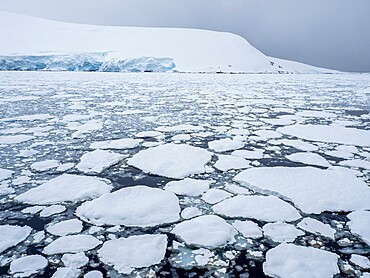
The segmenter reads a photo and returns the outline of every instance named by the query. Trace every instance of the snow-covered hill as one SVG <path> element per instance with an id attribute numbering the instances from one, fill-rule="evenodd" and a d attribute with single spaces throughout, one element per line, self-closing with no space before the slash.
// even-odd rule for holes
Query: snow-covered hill
<path id="1" fill-rule="evenodd" d="M 90 71 L 146 71 L 215 72 L 256 73 L 335 73 L 335 71 L 323 69 L 268 57 L 252 46 L 243 38 L 234 34 L 202 30 L 171 28 L 149 28 L 98 26 L 59 22 L 10 13 L 0 11 L 0 36 L 3 43 L 0 44 L 0 70 L 33 70 Z"/>

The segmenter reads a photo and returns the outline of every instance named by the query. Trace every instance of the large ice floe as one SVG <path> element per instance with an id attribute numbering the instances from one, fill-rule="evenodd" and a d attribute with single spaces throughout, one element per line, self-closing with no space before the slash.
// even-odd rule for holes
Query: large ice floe
<path id="1" fill-rule="evenodd" d="M 180 179 L 190 175 L 204 173 L 206 170 L 206 164 L 212 159 L 212 153 L 209 152 L 201 148 L 191 146 L 184 144 L 175 144 L 171 143 L 169 144 L 161 145 L 156 147 L 141 151 L 128 160 L 128 164 L 140 169 L 147 173 L 178 179 Z"/>
<path id="2" fill-rule="evenodd" d="M 256 168 L 248 169 L 235 176 L 234 180 L 251 189 L 263 193 L 274 194 L 291 201 L 305 213 L 320 213 L 326 211 L 350 211 L 362 209 L 370 209 L 370 189 L 363 180 L 350 173 L 337 170 L 323 170 L 311 167 L 262 167 Z"/>
<path id="3" fill-rule="evenodd" d="M 96 225 L 119 225 L 145 227 L 155 226 L 163 224 L 175 222 L 179 220 L 180 207 L 178 199 L 174 193 L 155 188 L 151 188 L 146 186 L 135 186 L 121 189 L 109 194 L 106 194 L 94 200 L 86 202 L 77 208 L 76 213 L 82 219 Z"/>
<path id="4" fill-rule="evenodd" d="M 134 268 L 140 268 L 149 267 L 153 265 L 158 264 L 162 261 L 165 255 L 167 246 L 167 236 L 162 234 L 155 235 L 143 235 L 131 236 L 127 238 L 120 238 L 106 241 L 100 249 L 99 248 L 98 254 L 101 260 L 108 265 L 112 265 L 114 269 L 121 273 L 128 274 L 132 272 Z"/>
<path id="5" fill-rule="evenodd" d="M 62 175 L 52 179 L 37 187 L 31 189 L 17 196 L 15 199 L 20 202 L 31 204 L 55 204 L 63 202 L 74 202 L 96 198 L 111 191 L 112 186 L 107 183 L 107 181 L 96 177 L 83 176 L 68 174 L 62 174 Z"/>
<path id="6" fill-rule="evenodd" d="M 332 277 L 340 271 L 337 264 L 338 260 L 338 255 L 330 252 L 310 247 L 297 246 L 292 244 L 287 244 L 283 243 L 268 251 L 266 255 L 266 261 L 263 266 L 264 273 L 273 277 L 295 278 L 300 277 L 305 278 L 318 277 L 327 278 Z"/>

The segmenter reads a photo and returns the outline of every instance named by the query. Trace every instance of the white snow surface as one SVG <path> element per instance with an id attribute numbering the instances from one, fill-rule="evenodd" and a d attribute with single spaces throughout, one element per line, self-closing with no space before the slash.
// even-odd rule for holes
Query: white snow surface
<path id="1" fill-rule="evenodd" d="M 81 171 L 87 173 L 100 173 L 111 166 L 116 164 L 121 161 L 124 157 L 123 155 L 110 151 L 102 150 L 95 150 L 93 151 L 85 154 L 80 158 L 80 162 L 76 165 L 76 168 Z"/>
<path id="2" fill-rule="evenodd" d="M 370 225 L 369 227 L 370 219 L 370 211 L 356 211 L 347 215 L 347 217 L 351 220 L 347 223 L 352 233 L 359 236 L 362 240 L 370 246 Z"/>
<path id="3" fill-rule="evenodd" d="M 48 263 L 47 259 L 40 255 L 28 255 L 30 256 L 26 256 L 13 260 L 10 265 L 10 273 L 15 277 L 29 277 L 33 274 L 35 274 L 44 269 L 48 264 Z"/>
<path id="4" fill-rule="evenodd" d="M 98 251 L 99 258 L 106 264 L 112 265 L 114 269 L 121 273 L 127 274 L 131 273 L 134 268 L 138 268 L 149 267 L 160 263 L 163 259 L 165 255 L 167 246 L 167 236 L 162 234 L 156 234 L 150 235 L 145 235 L 131 236 L 127 238 L 122 238 L 106 241 Z"/>
<path id="5" fill-rule="evenodd" d="M 201 195 L 208 190 L 211 183 L 211 181 L 207 180 L 201 180 L 189 178 L 185 178 L 185 179 L 178 181 L 173 181 L 169 182 L 165 185 L 163 189 L 169 191 L 170 191 L 178 195 L 195 196 L 199 196 Z"/>
<path id="6" fill-rule="evenodd" d="M 263 270 L 265 274 L 273 277 L 296 278 L 298 277 L 303 278 L 310 278 L 315 277 L 330 278 L 339 273 L 338 264 L 338 257 L 336 254 L 326 251 L 310 247 L 297 246 L 292 244 L 288 244 L 282 243 L 276 247 L 267 251 L 266 257 L 266 261 L 263 265 Z"/>
<path id="7" fill-rule="evenodd" d="M 275 72 L 284 71 L 284 66 L 279 67 L 270 65 L 271 59 L 278 60 L 266 56 L 248 43 L 244 38 L 230 33 L 226 33 L 202 30 L 173 28 L 148 28 L 88 25 L 59 22 L 4 12 L 0 13 L 0 25 L 5 27 L 1 29 L 0 36 L 8 43 L 0 45 L 0 55 L 11 56 L 22 56 L 29 63 L 30 58 L 50 56 L 51 61 L 44 59 L 48 65 L 47 70 L 66 70 L 68 63 L 77 68 L 84 62 L 89 62 L 90 67 L 98 62 L 99 66 L 96 70 L 105 71 L 129 71 L 133 69 L 142 71 L 147 70 L 162 71 L 171 70 L 176 66 L 176 70 L 190 72 L 215 72 L 219 71 L 230 72 Z M 279 60 L 279 64 L 283 63 L 287 68 L 286 72 L 294 71 L 303 73 L 334 72 L 306 65 Z M 9 59 L 10 65 L 13 60 Z"/>
<path id="8" fill-rule="evenodd" d="M 225 220 L 218 216 L 214 215 L 204 215 L 188 220 L 184 221 L 176 225 L 171 232 L 184 241 L 188 244 L 198 246 L 213 248 L 219 247 L 225 245 L 234 241 L 234 237 L 236 234 L 236 230 L 229 224 Z"/>
<path id="9" fill-rule="evenodd" d="M 334 143 L 346 144 L 360 146 L 370 146 L 370 131 L 360 129 L 343 127 L 339 126 L 321 125 L 314 125 L 310 124 L 306 125 L 297 124 L 278 128 L 277 131 L 281 132 L 281 133 L 301 138 L 307 140 L 312 141 L 316 141 Z"/>
<path id="10" fill-rule="evenodd" d="M 240 195 L 235 197 L 225 200 L 213 206 L 212 208 L 215 213 L 228 217 L 243 218 L 250 218 L 258 220 L 270 222 L 281 221 L 293 221 L 298 219 L 301 217 L 299 213 L 296 209 L 286 202 L 274 196 L 262 196 L 254 195 L 246 196 Z"/>
<path id="11" fill-rule="evenodd" d="M 170 143 L 141 151 L 128 160 L 128 164 L 140 169 L 148 173 L 177 179 L 181 179 L 190 175 L 203 173 L 207 170 L 205 166 L 211 159 L 212 155 L 213 154 L 204 149 L 183 144 L 178 144 Z"/>
<path id="12" fill-rule="evenodd" d="M 307 213 L 320 213 L 326 211 L 349 211 L 370 208 L 370 189 L 365 182 L 351 173 L 334 169 L 324 170 L 311 167 L 260 167 L 245 170 L 234 177 L 234 180 L 246 187 L 259 192 L 278 195 L 290 200 L 303 211 Z"/>
<path id="13" fill-rule="evenodd" d="M 179 220 L 180 207 L 178 198 L 174 193 L 159 189 L 140 185 L 121 189 L 109 194 L 105 194 L 99 198 L 84 203 L 76 209 L 76 213 L 82 220 L 98 225 L 119 225 L 145 227 L 155 226 L 163 224 L 175 222 Z"/>
<path id="14" fill-rule="evenodd" d="M 43 253 L 48 255 L 68 253 L 77 253 L 87 251 L 93 249 L 102 243 L 101 241 L 90 235 L 78 234 L 80 235 L 71 235 L 59 237 L 44 248 Z"/>
<path id="15" fill-rule="evenodd" d="M 1 253 L 7 249 L 18 244 L 26 239 L 30 234 L 32 230 L 33 229 L 28 226 L 27 226 L 5 225 L 0 225 L 0 253 Z"/>
<path id="16" fill-rule="evenodd" d="M 29 190 L 22 194 L 18 195 L 15 199 L 20 202 L 31 204 L 55 204 L 68 201 L 75 202 L 83 200 L 96 198 L 102 195 L 102 194 L 110 192 L 112 187 L 107 184 L 105 180 L 95 177 L 83 176 L 68 174 L 62 174 L 62 175 L 52 179 L 37 187 Z"/>

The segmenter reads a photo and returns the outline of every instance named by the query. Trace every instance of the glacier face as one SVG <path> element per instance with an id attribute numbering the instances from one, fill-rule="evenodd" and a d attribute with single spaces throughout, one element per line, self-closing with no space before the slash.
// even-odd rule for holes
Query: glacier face
<path id="1" fill-rule="evenodd" d="M 37 71 L 41 70 L 46 71 L 76 71 L 99 72 L 162 72 L 173 71 L 176 66 L 172 58 L 141 57 L 128 59 L 107 58 L 107 53 L 79 53 L 81 54 L 59 55 L 35 55 L 13 56 L 0 56 L 0 70 L 7 71 L 21 70 L 24 71 Z"/>

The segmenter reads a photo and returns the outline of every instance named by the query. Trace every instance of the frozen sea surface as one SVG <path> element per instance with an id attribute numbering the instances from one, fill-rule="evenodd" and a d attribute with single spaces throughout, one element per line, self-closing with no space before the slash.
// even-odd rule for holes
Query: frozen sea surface
<path id="1" fill-rule="evenodd" d="M 370 211 L 370 75 L 252 75 L 142 74 L 33 72 L 0 72 L 0 276 L 61 277 L 174 277 L 344 277 L 370 277 L 369 215 Z"/>

